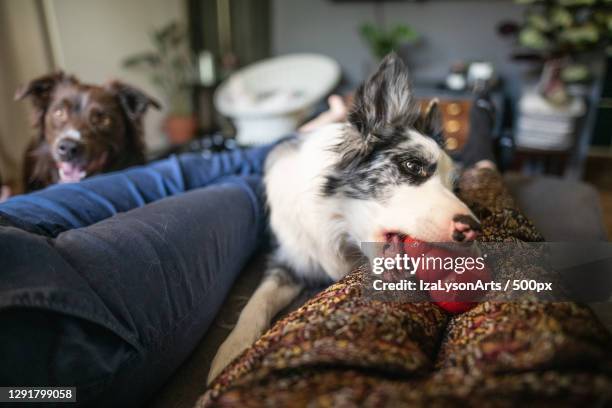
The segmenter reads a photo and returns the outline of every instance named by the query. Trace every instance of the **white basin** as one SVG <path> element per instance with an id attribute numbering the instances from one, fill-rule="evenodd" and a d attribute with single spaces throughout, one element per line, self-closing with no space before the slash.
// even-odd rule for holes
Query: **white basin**
<path id="1" fill-rule="evenodd" d="M 217 109 L 220 113 L 232 119 L 237 130 L 237 140 L 239 144 L 250 145 L 269 143 L 295 130 L 299 123 L 309 115 L 316 103 L 333 90 L 340 78 L 340 67 L 332 58 L 316 54 L 290 54 L 261 61 L 248 66 L 236 72 L 220 85 L 215 93 L 214 102 Z"/>

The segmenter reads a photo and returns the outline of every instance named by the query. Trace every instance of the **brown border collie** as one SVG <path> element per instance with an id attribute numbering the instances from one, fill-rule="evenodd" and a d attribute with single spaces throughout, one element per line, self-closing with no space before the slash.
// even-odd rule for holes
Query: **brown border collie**
<path id="1" fill-rule="evenodd" d="M 24 164 L 24 184 L 26 191 L 39 189 L 58 182 L 75 182 L 94 174 L 112 171 L 143 163 L 145 159 L 144 152 L 143 117 L 150 105 L 159 109 L 159 103 L 138 89 L 115 80 L 102 86 L 81 83 L 73 76 L 57 72 L 33 80 L 18 89 L 15 95 L 16 101 L 29 97 L 34 105 L 34 125 L 38 132 L 37 136 L 27 149 Z"/>

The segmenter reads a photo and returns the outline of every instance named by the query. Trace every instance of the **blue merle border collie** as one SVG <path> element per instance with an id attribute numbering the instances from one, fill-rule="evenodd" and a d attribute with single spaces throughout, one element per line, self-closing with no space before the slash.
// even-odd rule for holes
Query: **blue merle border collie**
<path id="1" fill-rule="evenodd" d="M 208 380 L 214 379 L 226 365 L 251 344 L 267 329 L 273 317 L 296 297 L 307 282 L 337 281 L 349 273 L 363 257 L 359 257 L 361 242 L 385 242 L 406 236 L 428 242 L 466 241 L 475 239 L 480 227 L 468 207 L 453 194 L 454 167 L 452 161 L 442 148 L 441 119 L 437 101 L 432 102 L 422 113 L 412 94 L 407 69 L 396 54 L 390 54 L 383 60 L 378 69 L 358 90 L 347 123 L 329 125 L 281 144 L 272 151 L 266 162 L 265 185 L 270 212 L 270 226 L 278 244 L 272 255 L 264 278 L 242 311 L 235 328 L 221 346 L 212 364 Z"/>

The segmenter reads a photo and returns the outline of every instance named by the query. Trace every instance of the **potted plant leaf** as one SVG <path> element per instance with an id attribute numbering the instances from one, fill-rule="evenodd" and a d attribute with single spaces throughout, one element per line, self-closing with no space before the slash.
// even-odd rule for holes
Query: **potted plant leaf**
<path id="1" fill-rule="evenodd" d="M 400 24 L 386 30 L 381 24 L 376 24 L 366 23 L 361 26 L 359 30 L 361 37 L 365 40 L 369 47 L 372 54 L 377 60 L 381 60 L 384 56 L 393 51 L 397 51 L 402 46 L 406 44 L 415 42 L 419 37 L 417 33 L 409 26 Z"/>
<path id="2" fill-rule="evenodd" d="M 151 34 L 152 50 L 139 53 L 125 58 L 122 64 L 125 68 L 144 71 L 148 73 L 151 83 L 158 88 L 165 97 L 170 111 L 164 122 L 164 130 L 172 144 L 181 144 L 187 142 L 195 135 L 197 128 L 197 121 L 193 113 L 191 98 L 191 87 L 195 81 L 196 73 L 193 57 L 189 49 L 185 27 L 176 22 L 171 22 L 161 28 L 154 30 Z"/>

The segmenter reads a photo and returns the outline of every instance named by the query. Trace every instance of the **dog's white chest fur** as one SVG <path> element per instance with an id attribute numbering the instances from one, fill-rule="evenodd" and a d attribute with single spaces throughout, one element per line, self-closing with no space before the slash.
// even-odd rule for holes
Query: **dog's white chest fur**
<path id="1" fill-rule="evenodd" d="M 333 124 L 325 127 L 311 134 L 305 135 L 298 143 L 281 146 L 268 159 L 265 181 L 267 197 L 271 209 L 270 223 L 280 245 L 277 255 L 278 260 L 291 266 L 297 275 L 312 278 L 322 278 L 327 277 L 337 280 L 349 272 L 351 266 L 341 254 L 342 248 L 347 238 L 345 220 L 337 199 L 332 197 L 323 197 L 322 188 L 328 168 L 335 162 L 337 154 L 332 149 L 342 135 L 344 124 Z"/>

